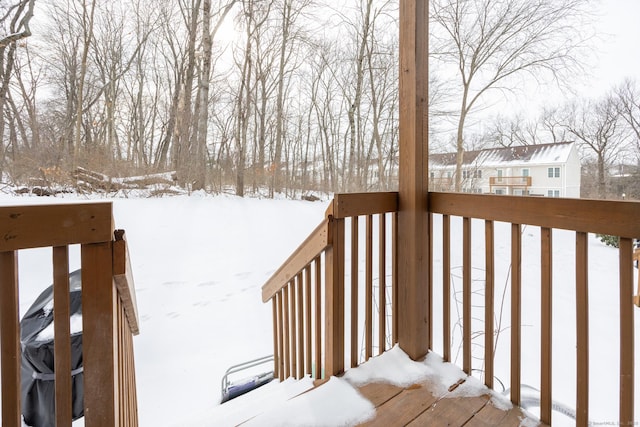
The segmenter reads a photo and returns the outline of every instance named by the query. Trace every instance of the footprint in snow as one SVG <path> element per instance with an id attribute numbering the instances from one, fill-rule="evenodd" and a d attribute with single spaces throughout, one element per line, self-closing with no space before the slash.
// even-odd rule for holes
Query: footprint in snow
<path id="1" fill-rule="evenodd" d="M 166 282 L 162 283 L 163 286 L 172 287 L 174 287 L 186 284 L 186 282 L 182 281 L 168 281 L 170 282 Z"/>
<path id="2" fill-rule="evenodd" d="M 180 316 L 180 314 L 175 312 L 170 312 L 165 315 L 168 317 L 174 319 Z"/>
<path id="3" fill-rule="evenodd" d="M 208 281 L 210 282 L 206 282 L 200 283 L 196 286 L 201 287 L 211 287 L 219 285 L 219 282 L 213 281 Z"/>
<path id="4" fill-rule="evenodd" d="M 200 307 L 205 307 L 209 305 L 210 303 L 210 301 L 200 301 L 193 303 L 193 306 Z"/>

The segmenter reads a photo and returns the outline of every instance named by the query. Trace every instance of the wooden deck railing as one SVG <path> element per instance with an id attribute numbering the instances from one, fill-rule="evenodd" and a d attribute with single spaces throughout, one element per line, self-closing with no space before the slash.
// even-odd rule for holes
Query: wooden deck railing
<path id="1" fill-rule="evenodd" d="M 503 176 L 501 177 L 490 177 L 490 186 L 507 186 L 524 187 L 528 187 L 532 185 L 532 180 L 531 176 Z"/>
<path id="2" fill-rule="evenodd" d="M 438 327 L 442 331 L 444 360 L 451 361 L 452 302 L 451 217 L 462 217 L 462 313 L 459 321 L 462 331 L 462 369 L 472 375 L 472 258 L 484 258 L 484 345 L 483 360 L 485 384 L 494 387 L 494 316 L 499 308 L 494 306 L 495 261 L 494 222 L 508 223 L 511 231 L 510 336 L 510 398 L 515 405 L 521 404 L 522 336 L 522 228 L 527 225 L 540 227 L 540 293 L 541 339 L 540 346 L 541 422 L 550 423 L 552 407 L 552 361 L 553 229 L 575 231 L 576 353 L 576 425 L 587 425 L 589 421 L 589 377 L 588 232 L 620 236 L 619 263 L 620 323 L 619 425 L 634 425 L 634 303 L 640 307 L 640 283 L 638 295 L 634 296 L 633 259 L 640 259 L 640 251 L 633 251 L 633 238 L 640 236 L 640 203 L 626 202 L 443 193 L 430 192 L 428 199 L 430 222 L 430 296 L 436 287 L 442 289 L 442 321 L 429 310 L 429 339 L 433 348 L 433 330 Z M 326 366 L 326 376 L 342 373 L 347 358 L 353 367 L 372 355 L 376 312 L 372 313 L 373 290 L 373 240 L 378 240 L 378 265 L 377 278 L 380 282 L 377 315 L 379 352 L 385 351 L 385 338 L 390 333 L 384 325 L 386 291 L 390 276 L 393 319 L 390 344 L 397 342 L 397 324 L 396 235 L 398 202 L 397 193 L 337 194 L 327 212 L 327 217 L 263 287 L 263 300 L 273 303 L 275 370 L 281 380 L 290 376 L 298 378 L 315 370 L 314 378 L 322 378 L 321 366 Z M 472 253 L 472 219 L 484 222 L 484 253 Z M 434 283 L 434 235 L 442 235 L 442 283 Z M 365 277 L 362 283 L 359 267 L 359 216 L 365 216 Z M 387 215 L 391 216 L 391 250 L 386 240 Z M 364 358 L 358 357 L 358 335 L 363 332 Z M 373 215 L 380 217 L 378 234 L 374 239 L 372 220 Z M 434 229 L 434 215 L 442 216 L 442 230 Z M 389 275 L 385 269 L 389 256 L 392 267 Z M 360 310 L 364 303 L 364 323 L 360 322 Z M 345 262 L 345 252 L 351 254 L 349 262 Z M 365 287 L 363 303 L 361 299 L 361 286 Z M 349 313 L 347 326 L 344 312 Z M 351 245 L 344 245 L 348 237 Z M 344 288 L 348 279 L 350 287 Z"/>
<path id="3" fill-rule="evenodd" d="M 471 375 L 472 367 L 472 302 L 472 264 L 471 219 L 484 220 L 485 254 L 473 254 L 485 259 L 485 290 L 484 310 L 485 314 L 484 349 L 485 384 L 493 388 L 494 368 L 494 287 L 495 277 L 494 222 L 505 222 L 511 224 L 511 264 L 510 393 L 511 401 L 518 406 L 521 402 L 521 352 L 522 258 L 533 256 L 522 252 L 521 228 L 526 225 L 540 226 L 541 328 L 541 394 L 541 422 L 551 423 L 552 397 L 552 299 L 554 284 L 552 280 L 553 249 L 552 230 L 558 229 L 575 231 L 575 259 L 577 392 L 576 413 L 576 425 L 585 426 L 589 423 L 589 359 L 588 232 L 619 236 L 619 293 L 620 326 L 619 419 L 620 425 L 634 425 L 634 351 L 633 238 L 640 236 L 640 203 L 573 199 L 561 199 L 439 193 L 430 193 L 428 203 L 431 215 L 442 214 L 443 316 L 442 328 L 444 359 L 450 362 L 451 338 L 451 282 L 451 246 L 450 221 L 453 216 L 462 217 L 462 286 L 463 370 Z M 609 345 L 603 341 L 598 345 Z"/>
<path id="4" fill-rule="evenodd" d="M 326 212 L 326 218 L 272 276 L 263 287 L 263 302 L 272 301 L 274 325 L 274 353 L 275 375 L 281 379 L 289 377 L 301 378 L 305 374 L 312 374 L 317 379 L 343 372 L 347 356 L 352 367 L 371 357 L 376 346 L 380 354 L 397 341 L 396 301 L 395 258 L 395 240 L 397 224 L 397 193 L 337 194 Z M 364 241 L 364 259 L 360 259 L 360 240 Z M 345 325 L 345 308 L 348 301 L 350 314 Z M 364 217 L 364 233 L 360 231 L 360 217 Z M 387 325 L 387 316 L 392 316 L 391 326 Z M 364 274 L 359 270 L 364 261 Z M 349 287 L 345 288 L 345 280 L 349 280 Z M 358 354 L 361 346 L 364 354 Z M 391 292 L 390 301 L 386 295 Z M 374 221 L 378 225 L 374 231 Z M 374 302 L 378 307 L 374 312 Z M 392 308 L 386 309 L 389 302 Z M 374 257 L 374 241 L 376 248 Z"/>
<path id="5" fill-rule="evenodd" d="M 2 414 L 2 426 L 21 426 L 20 370 L 21 352 L 20 344 L 18 259 L 20 250 L 32 248 L 51 247 L 53 255 L 54 310 L 55 412 L 57 426 L 72 426 L 71 352 L 69 314 L 69 245 L 81 245 L 84 403 L 85 426 L 138 426 L 133 346 L 132 336 L 138 334 L 138 321 L 134 288 L 124 232 L 120 230 L 114 232 L 111 202 L 87 204 L 0 207 L 0 323 Z"/>

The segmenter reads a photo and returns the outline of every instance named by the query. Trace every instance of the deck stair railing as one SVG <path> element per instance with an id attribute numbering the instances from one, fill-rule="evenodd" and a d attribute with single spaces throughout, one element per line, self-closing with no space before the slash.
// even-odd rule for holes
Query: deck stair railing
<path id="1" fill-rule="evenodd" d="M 494 317 L 500 308 L 495 305 L 495 264 L 496 250 L 494 226 L 496 222 L 507 223 L 511 231 L 509 249 L 511 256 L 510 284 L 510 377 L 508 385 L 511 401 L 518 406 L 522 403 L 522 270 L 523 260 L 522 231 L 525 226 L 540 227 L 540 255 L 526 253 L 524 257 L 537 256 L 540 261 L 540 375 L 540 419 L 549 424 L 553 407 L 552 390 L 552 314 L 554 287 L 552 270 L 553 260 L 553 230 L 567 230 L 575 232 L 576 358 L 576 424 L 585 427 L 589 422 L 589 350 L 588 233 L 619 235 L 619 277 L 611 279 L 619 287 L 619 358 L 619 425 L 634 425 L 634 304 L 640 307 L 640 290 L 634 295 L 634 259 L 640 259 L 640 250 L 634 250 L 633 240 L 640 235 L 640 202 L 461 194 L 429 192 L 428 199 L 430 221 L 429 334 L 430 348 L 434 348 L 434 328 L 441 329 L 443 358 L 451 362 L 452 299 L 452 218 L 459 217 L 462 222 L 462 265 L 455 270 L 462 280 L 461 319 L 455 319 L 462 331 L 462 369 L 471 375 L 475 364 L 483 364 L 485 384 L 492 389 L 494 385 Z M 372 327 L 370 279 L 373 261 L 371 216 L 391 215 L 391 251 L 379 249 L 379 257 L 391 256 L 392 344 L 397 342 L 397 309 L 396 250 L 398 193 L 337 194 L 327 211 L 326 218 L 263 287 L 263 302 L 272 301 L 274 325 L 275 376 L 281 379 L 313 373 L 314 378 L 322 378 L 321 365 L 326 367 L 324 374 L 328 376 L 342 372 L 348 359 L 354 367 L 359 363 L 356 338 L 360 307 L 358 282 L 358 238 L 350 238 L 351 262 L 345 265 L 345 218 L 351 233 L 357 236 L 360 216 L 366 216 L 365 283 L 365 360 L 372 355 Z M 472 281 L 472 258 L 484 259 L 484 289 L 479 293 L 484 300 L 484 334 L 472 330 Z M 475 227 L 479 221 L 484 224 L 484 253 L 472 253 L 472 221 Z M 434 282 L 434 244 L 436 233 L 441 237 L 442 277 Z M 483 360 L 472 360 L 473 334 L 484 337 Z M 442 317 L 434 316 L 433 290 L 437 287 L 442 290 Z M 379 278 L 389 275 L 384 270 L 385 262 L 378 262 Z M 380 291 L 378 306 L 385 307 L 385 293 Z M 389 333 L 382 322 L 377 329 L 380 336 Z M 441 217 L 441 229 L 434 229 L 436 215 Z M 378 223 L 381 230 L 388 226 L 383 219 Z M 387 233 L 380 230 L 377 238 L 379 242 Z M 377 319 L 384 319 L 387 313 L 379 313 Z M 345 312 L 350 314 L 345 326 Z"/>
<path id="2" fill-rule="evenodd" d="M 397 303 L 395 241 L 397 225 L 397 193 L 337 194 L 327 210 L 325 219 L 272 276 L 262 288 L 263 302 L 272 302 L 274 335 L 274 376 L 283 379 L 290 377 L 300 378 L 307 373 L 318 379 L 344 372 L 345 360 L 353 367 L 372 356 L 374 347 L 381 353 L 388 347 L 384 344 L 397 342 L 397 320 L 393 314 Z M 387 291 L 390 287 L 392 296 L 391 313 L 392 317 L 391 330 L 387 328 Z M 378 309 L 374 314 L 374 288 L 378 291 L 376 298 Z M 359 356 L 360 342 L 364 350 L 364 359 Z M 345 322 L 345 311 L 347 302 L 349 315 Z"/>
<path id="3" fill-rule="evenodd" d="M 115 230 L 111 203 L 79 204 L 0 207 L 0 324 L 2 415 L 2 426 L 22 426 L 20 382 L 21 348 L 20 344 L 18 259 L 21 249 L 52 247 L 54 299 L 55 418 L 57 426 L 72 426 L 72 412 L 71 354 L 69 312 L 69 245 L 80 245 L 82 292 L 84 415 L 86 426 L 138 426 L 138 421 L 133 342 L 132 336 L 139 333 L 135 293 L 126 241 L 122 230 Z"/>

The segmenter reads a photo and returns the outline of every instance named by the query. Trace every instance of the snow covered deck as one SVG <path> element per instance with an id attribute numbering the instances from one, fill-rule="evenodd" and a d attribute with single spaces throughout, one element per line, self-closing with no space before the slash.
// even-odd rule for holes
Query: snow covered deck
<path id="1" fill-rule="evenodd" d="M 509 402 L 508 398 L 491 390 L 450 363 L 446 363 L 434 353 L 429 353 L 424 361 L 414 362 L 396 345 L 394 348 L 348 371 L 342 376 L 314 382 L 308 377 L 298 381 L 290 379 L 281 383 L 275 382 L 219 407 L 214 416 L 231 425 L 251 426 L 311 425 L 422 426 L 534 426 L 545 425 Z"/>

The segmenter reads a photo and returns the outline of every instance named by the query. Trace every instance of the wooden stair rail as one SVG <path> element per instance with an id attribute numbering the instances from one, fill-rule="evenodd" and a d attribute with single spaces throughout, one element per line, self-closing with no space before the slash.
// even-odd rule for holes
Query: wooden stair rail
<path id="1" fill-rule="evenodd" d="M 345 344 L 345 220 L 349 220 L 352 262 L 350 272 L 351 279 L 350 357 L 352 366 L 358 365 L 357 344 L 358 318 L 357 314 L 358 300 L 358 270 L 357 266 L 358 216 L 365 216 L 367 221 L 366 296 L 366 358 L 372 355 L 373 331 L 373 312 L 372 308 L 373 292 L 373 216 L 379 216 L 378 241 L 378 278 L 386 278 L 385 264 L 387 255 L 385 238 L 386 230 L 385 213 L 392 213 L 391 231 L 397 227 L 397 193 L 355 193 L 335 195 L 326 212 L 326 218 L 293 253 L 262 287 L 262 302 L 272 301 L 274 340 L 274 375 L 282 380 L 290 376 L 300 378 L 305 374 L 311 374 L 317 379 L 344 372 Z M 378 317 L 378 334 L 379 352 L 383 351 L 387 333 L 391 334 L 398 330 L 395 321 L 390 331 L 386 331 L 386 287 L 379 284 L 377 297 L 381 305 Z M 395 256 L 392 248 L 393 269 L 391 276 L 395 277 Z M 393 286 L 398 282 L 392 278 Z M 398 292 L 393 291 L 394 298 Z M 395 333 L 392 339 L 397 340 Z"/>
<path id="2" fill-rule="evenodd" d="M 589 421 L 589 361 L 588 232 L 619 236 L 620 346 L 619 425 L 634 425 L 634 303 L 640 306 L 640 297 L 633 294 L 633 259 L 640 257 L 640 251 L 633 252 L 633 238 L 640 235 L 640 202 L 522 197 L 444 193 L 431 192 L 428 203 L 430 214 L 443 215 L 443 350 L 445 360 L 450 360 L 451 342 L 450 312 L 450 253 L 451 249 L 450 216 L 462 217 L 463 223 L 463 368 L 468 374 L 472 371 L 471 338 L 471 219 L 485 220 L 485 292 L 485 342 L 484 363 L 487 386 L 493 386 L 493 345 L 494 251 L 493 226 L 495 221 L 511 223 L 511 402 L 520 405 L 521 337 L 521 229 L 525 224 L 541 227 L 541 422 L 551 424 L 552 386 L 552 259 L 552 229 L 573 230 L 576 235 L 576 322 L 577 396 L 576 407 L 577 425 L 587 425 Z"/>
<path id="3" fill-rule="evenodd" d="M 86 426 L 138 426 L 133 345 L 132 336 L 139 332 L 134 285 L 123 231 L 114 232 L 111 203 L 76 204 L 0 207 L 0 257 L 0 333 L 2 381 L 2 425 L 22 425 L 20 394 L 20 329 L 18 313 L 18 256 L 20 249 L 53 247 L 55 392 L 56 426 L 71 426 L 72 419 L 71 404 L 72 400 L 70 332 L 69 327 L 69 245 L 81 244 L 83 335 L 84 414 Z"/>

